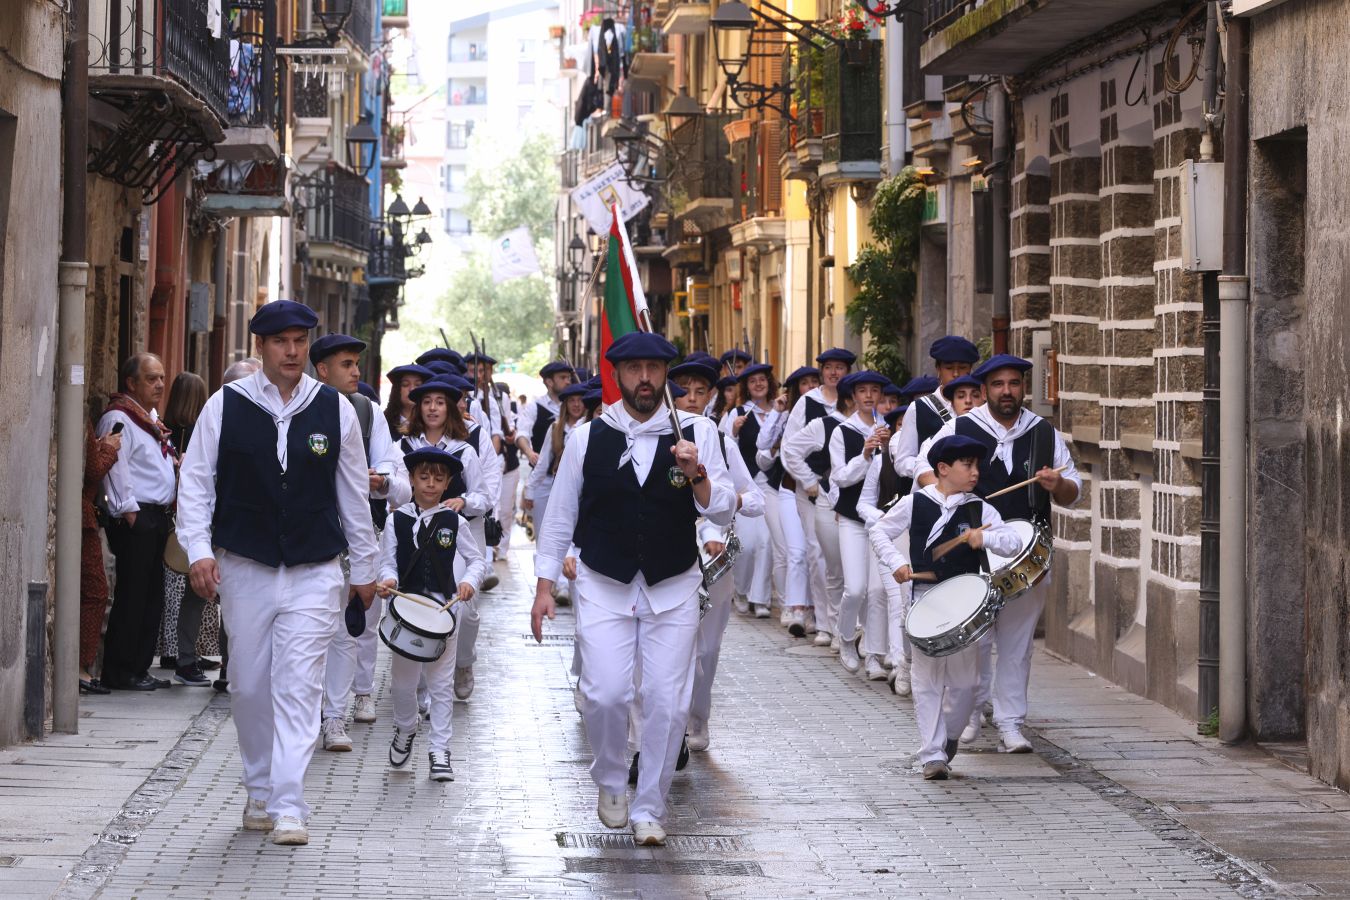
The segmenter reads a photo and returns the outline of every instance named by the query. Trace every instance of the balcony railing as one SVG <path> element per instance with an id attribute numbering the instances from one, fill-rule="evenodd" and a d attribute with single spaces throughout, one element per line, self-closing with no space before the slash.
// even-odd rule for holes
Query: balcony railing
<path id="1" fill-rule="evenodd" d="M 487 93 L 486 88 L 471 87 L 458 89 L 451 92 L 450 101 L 450 106 L 474 106 L 487 104 Z"/>
<path id="2" fill-rule="evenodd" d="M 882 127 L 881 82 L 881 42 L 872 40 L 846 42 L 843 46 L 831 45 L 823 54 L 823 78 L 824 124 L 822 164 L 879 163 L 881 159 Z"/>
<path id="3" fill-rule="evenodd" d="M 560 173 L 560 185 L 563 190 L 570 190 L 578 185 L 578 175 L 579 155 L 577 150 L 567 150 L 561 154 L 559 159 Z"/>
<path id="4" fill-rule="evenodd" d="M 359 251 L 368 251 L 371 243 L 370 224 L 367 202 L 369 188 L 367 180 L 331 163 L 322 179 L 323 183 L 318 193 L 321 202 L 306 213 L 307 234 L 310 241 L 342 244 Z"/>
<path id="5" fill-rule="evenodd" d="M 671 141 L 676 160 L 670 179 L 677 195 L 682 194 L 686 204 L 706 199 L 733 199 L 733 170 L 729 155 L 730 150 L 724 127 L 730 121 L 739 118 L 739 114 L 719 113 L 688 119 L 674 130 Z M 681 204 L 677 203 L 676 213 L 681 212 Z"/>
<path id="6" fill-rule="evenodd" d="M 328 89 L 323 79 L 314 78 L 312 79 L 297 79 L 293 87 L 293 105 L 294 115 L 298 118 L 311 118 L 322 119 L 331 117 Z"/>
<path id="7" fill-rule="evenodd" d="M 89 68 L 91 77 L 108 76 L 148 76 L 172 79 L 206 105 L 223 124 L 227 119 L 227 101 L 229 74 L 229 53 L 227 40 L 211 33 L 204 4 L 197 0 L 95 0 L 90 7 Z"/>
<path id="8" fill-rule="evenodd" d="M 228 0 L 225 6 L 226 31 L 230 40 L 230 70 L 228 92 L 228 119 L 231 126 L 263 126 L 275 129 L 280 119 L 278 108 L 280 72 L 276 54 L 277 40 L 275 0 Z"/>
<path id="9" fill-rule="evenodd" d="M 925 36 L 930 36 L 950 25 L 962 16 L 983 4 L 983 0 L 925 0 L 923 7 L 923 29 Z"/>
<path id="10" fill-rule="evenodd" d="M 336 19 L 345 15 L 340 30 L 355 46 L 370 54 L 373 36 L 372 25 L 373 21 L 371 0 L 313 0 L 313 13 L 317 22 L 320 16 Z"/>

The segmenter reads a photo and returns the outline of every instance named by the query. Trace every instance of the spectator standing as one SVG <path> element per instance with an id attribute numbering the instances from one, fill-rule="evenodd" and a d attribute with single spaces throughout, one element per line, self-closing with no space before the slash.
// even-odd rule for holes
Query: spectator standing
<path id="1" fill-rule="evenodd" d="M 202 671 L 197 649 L 207 602 L 192 590 L 185 575 L 173 570 L 166 565 L 164 569 L 165 603 L 161 638 L 163 650 L 161 665 L 171 665 L 175 671 L 175 680 L 189 686 L 210 686 L 211 682 Z M 163 420 L 175 449 L 180 455 L 185 453 L 198 417 L 208 397 L 206 382 L 193 372 L 182 372 L 177 376 L 170 389 Z"/>
<path id="2" fill-rule="evenodd" d="M 104 478 L 117 460 L 122 443 L 122 434 L 109 434 L 97 439 L 91 426 L 86 425 L 86 456 L 82 498 L 80 657 L 80 693 L 106 695 L 111 691 L 92 674 L 102 637 L 104 618 L 107 611 L 109 592 L 105 567 L 101 531 L 95 505 Z"/>

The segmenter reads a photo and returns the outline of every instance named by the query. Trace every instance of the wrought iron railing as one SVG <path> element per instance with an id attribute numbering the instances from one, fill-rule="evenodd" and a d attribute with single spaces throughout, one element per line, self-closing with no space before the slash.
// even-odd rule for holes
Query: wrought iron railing
<path id="1" fill-rule="evenodd" d="M 228 119 L 231 126 L 264 126 L 275 129 L 280 121 L 279 107 L 281 71 L 276 54 L 277 38 L 275 0 L 228 0 L 225 9 L 225 30 L 230 42 L 230 71 L 228 93 Z"/>
<path id="2" fill-rule="evenodd" d="M 702 199 L 733 199 L 733 168 L 729 156 L 730 149 L 724 126 L 734 119 L 739 118 L 739 114 L 717 113 L 688 119 L 676 127 L 671 137 L 671 148 L 676 159 L 670 178 L 673 192 L 684 201 L 691 202 Z"/>
<path id="3" fill-rule="evenodd" d="M 370 220 L 367 204 L 368 186 L 367 180 L 331 163 L 321 180 L 322 184 L 318 192 L 319 202 L 306 212 L 306 229 L 310 241 L 338 243 L 359 250 L 368 251 L 371 243 Z"/>
<path id="4" fill-rule="evenodd" d="M 873 40 L 847 42 L 827 48 L 823 56 L 823 81 L 824 129 L 821 158 L 825 163 L 880 162 L 882 141 L 881 60 L 881 42 Z"/>
<path id="5" fill-rule="evenodd" d="M 367 274 L 370 279 L 387 279 L 406 281 L 408 274 L 406 261 L 407 255 L 402 245 L 396 241 L 394 237 L 377 228 L 372 228 L 372 248 L 368 257 Z"/>
<path id="6" fill-rule="evenodd" d="M 313 14 L 317 17 L 344 17 L 339 31 L 347 36 L 352 43 L 367 53 L 371 51 L 373 36 L 373 3 L 369 0 L 313 0 Z"/>
<path id="7" fill-rule="evenodd" d="M 328 88 L 323 78 L 296 78 L 292 91 L 294 115 L 299 118 L 327 118 L 331 117 Z"/>
<path id="8" fill-rule="evenodd" d="M 90 8 L 89 67 L 91 76 L 130 75 L 172 78 L 206 104 L 222 122 L 227 121 L 227 101 L 229 74 L 229 52 L 226 38 L 212 33 L 205 4 L 196 0 L 96 0 Z"/>
<path id="9" fill-rule="evenodd" d="M 983 0 L 925 0 L 923 8 L 924 17 L 923 22 L 923 30 L 926 38 L 946 28 L 962 16 L 983 4 Z"/>

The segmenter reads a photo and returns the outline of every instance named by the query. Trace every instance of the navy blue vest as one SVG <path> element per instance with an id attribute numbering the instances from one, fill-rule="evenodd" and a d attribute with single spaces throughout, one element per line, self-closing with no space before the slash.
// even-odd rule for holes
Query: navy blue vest
<path id="1" fill-rule="evenodd" d="M 804 424 L 808 424 L 815 419 L 828 415 L 829 409 L 819 401 L 809 396 L 803 396 L 802 401 L 805 405 L 804 416 Z"/>
<path id="2" fill-rule="evenodd" d="M 504 474 L 517 470 L 520 464 L 518 446 L 514 440 L 503 440 Z M 513 416 L 516 412 L 517 403 L 511 402 L 510 407 Z"/>
<path id="3" fill-rule="evenodd" d="M 805 461 L 809 469 L 819 477 L 821 490 L 828 491 L 830 487 L 828 475 L 830 468 L 829 444 L 833 430 L 842 424 L 841 420 L 831 415 L 825 415 L 824 420 L 822 446 L 806 455 Z"/>
<path id="4" fill-rule="evenodd" d="M 902 478 L 896 470 L 888 444 L 882 448 L 882 459 L 878 482 L 878 492 L 877 507 L 882 510 L 886 510 L 900 498 L 910 493 L 914 481 L 909 478 Z"/>
<path id="5" fill-rule="evenodd" d="M 531 435 L 531 446 L 536 454 L 541 453 L 548 431 L 549 427 L 556 418 L 555 414 L 542 404 L 536 401 L 537 412 Z"/>
<path id="6" fill-rule="evenodd" d="M 863 520 L 856 508 L 865 482 L 865 477 L 852 485 L 840 488 L 837 501 L 834 508 L 835 512 L 861 524 Z M 865 440 L 864 436 L 851 427 L 846 427 L 841 430 L 844 447 L 845 460 L 850 461 L 863 452 Z"/>
<path id="7" fill-rule="evenodd" d="M 626 447 L 626 435 L 597 418 L 591 422 L 583 469 L 583 478 L 573 542 L 581 550 L 581 560 L 590 568 L 616 581 L 629 584 L 640 570 L 650 586 L 686 571 L 697 562 L 696 522 L 698 514 L 690 487 L 672 487 L 666 473 L 676 463 L 671 449 L 675 441 L 672 434 L 661 435 L 646 482 L 639 486 L 631 462 L 620 469 L 618 463 Z M 693 424 L 683 427 L 684 438 L 694 440 Z"/>
<path id="8" fill-rule="evenodd" d="M 961 535 L 964 531 L 982 524 L 982 500 L 975 499 L 961 506 L 947 523 L 938 538 L 926 547 L 928 537 L 941 512 L 938 503 L 922 493 L 918 493 L 913 496 L 913 509 L 909 528 L 911 569 L 915 572 L 935 572 L 940 582 L 957 575 L 978 573 L 987 566 L 984 551 L 974 549 L 965 544 L 959 545 L 936 562 L 931 559 L 931 549 Z"/>
<path id="9" fill-rule="evenodd" d="M 934 395 L 927 395 L 922 397 L 916 398 L 912 406 L 916 416 L 916 425 L 919 445 L 935 435 L 945 424 L 951 420 L 951 413 Z M 935 411 L 934 406 L 940 409 L 941 413 Z"/>
<path id="10" fill-rule="evenodd" d="M 1052 465 L 1055 447 L 1055 434 L 1053 426 L 1047 420 L 1041 419 L 1026 433 L 1013 442 L 1013 472 L 1009 474 L 1001 461 L 992 456 L 997 443 L 996 439 L 966 415 L 956 419 L 956 433 L 981 441 L 987 448 L 985 457 L 980 462 L 979 480 L 975 491 L 981 496 L 986 496 L 1012 484 L 1028 479 L 1042 468 Z M 1049 525 L 1051 500 L 1049 493 L 1035 483 L 1025 488 L 993 499 L 989 501 L 1005 520 L 1012 519 L 1035 520 Z"/>
<path id="11" fill-rule="evenodd" d="M 439 593 L 448 598 L 455 593 L 458 582 L 454 567 L 459 525 L 459 515 L 451 510 L 443 510 L 422 524 L 419 537 L 420 548 L 414 546 L 413 533 L 415 518 L 406 512 L 396 511 L 392 516 L 397 542 L 395 556 L 401 590 L 419 594 Z M 437 568 L 449 582 L 444 584 L 437 576 Z"/>
<path id="12" fill-rule="evenodd" d="M 756 460 L 757 442 L 761 429 L 753 404 L 748 404 L 741 409 L 746 418 L 736 438 L 737 446 L 749 472 L 753 478 L 760 472 L 760 468 Z"/>
<path id="13" fill-rule="evenodd" d="M 340 394 L 332 388 L 322 385 L 310 403 L 290 421 L 287 439 L 287 469 L 283 473 L 277 459 L 277 428 L 273 417 L 235 389 L 224 388 L 221 432 L 216 473 L 216 501 L 212 527 L 212 544 L 272 568 L 328 561 L 348 548 L 338 509 L 336 478 L 341 451 Z"/>

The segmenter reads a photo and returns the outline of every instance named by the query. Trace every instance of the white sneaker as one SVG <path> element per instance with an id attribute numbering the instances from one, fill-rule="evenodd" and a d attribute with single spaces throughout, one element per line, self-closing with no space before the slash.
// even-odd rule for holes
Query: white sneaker
<path id="1" fill-rule="evenodd" d="M 292 816 L 281 816 L 277 820 L 270 834 L 271 842 L 277 845 L 294 846 L 308 845 L 309 837 L 306 825 L 299 818 Z"/>
<path id="2" fill-rule="evenodd" d="M 321 727 L 322 741 L 322 746 L 325 751 L 336 752 L 350 752 L 353 747 L 350 737 L 346 733 L 343 719 L 334 717 L 324 719 Z"/>
<path id="3" fill-rule="evenodd" d="M 960 736 L 960 744 L 970 744 L 977 739 L 981 730 L 982 720 L 980 711 L 978 709 L 973 712 L 967 725 L 963 730 Z"/>
<path id="4" fill-rule="evenodd" d="M 862 666 L 862 661 L 858 653 L 856 643 L 851 641 L 841 641 L 838 649 L 840 660 L 845 670 L 851 673 L 857 673 Z"/>
<path id="5" fill-rule="evenodd" d="M 733 599 L 733 603 L 737 612 L 742 615 L 747 615 L 749 612 L 749 604 L 748 599 L 741 595 L 735 595 Z"/>
<path id="6" fill-rule="evenodd" d="M 769 618 L 771 614 L 769 607 L 761 604 L 752 604 L 753 616 L 758 619 Z"/>
<path id="7" fill-rule="evenodd" d="M 466 700 L 470 698 L 474 689 L 474 676 L 472 666 L 456 667 L 455 671 L 453 688 L 455 697 L 460 700 Z"/>
<path id="8" fill-rule="evenodd" d="M 841 645 L 840 639 L 838 635 L 831 635 L 831 639 L 829 645 L 829 649 L 833 652 L 839 652 Z"/>
<path id="9" fill-rule="evenodd" d="M 602 823 L 608 828 L 622 828 L 628 824 L 628 812 L 629 806 L 627 797 L 625 793 L 611 794 L 601 788 L 598 796 L 597 813 Z"/>
<path id="10" fill-rule="evenodd" d="M 804 615 L 804 625 L 806 634 L 813 634 L 817 633 L 818 629 L 815 613 L 813 607 L 806 607 Z"/>
<path id="11" fill-rule="evenodd" d="M 888 673 L 881 659 L 874 654 L 867 656 L 865 664 L 865 674 L 868 681 L 882 681 L 888 679 Z"/>
<path id="12" fill-rule="evenodd" d="M 789 626 L 792 622 L 794 617 L 793 608 L 785 605 L 781 608 L 780 619 L 780 624 L 785 627 Z"/>
<path id="13" fill-rule="evenodd" d="M 408 763 L 416 733 L 416 728 L 406 732 L 396 726 L 390 745 L 388 757 L 391 768 L 402 768 Z"/>
<path id="14" fill-rule="evenodd" d="M 908 697 L 912 695 L 911 672 L 910 662 L 906 661 L 898 664 L 893 671 L 895 675 L 891 685 L 894 693 L 901 697 Z"/>
<path id="15" fill-rule="evenodd" d="M 246 803 L 242 818 L 242 826 L 245 831 L 271 831 L 273 827 L 273 820 L 267 812 L 265 801 L 259 799 L 249 798 Z"/>
<path id="16" fill-rule="evenodd" d="M 686 735 L 686 743 L 689 750 L 694 751 L 706 751 L 710 742 L 707 723 L 697 721 L 691 718 L 689 724 Z"/>
<path id="17" fill-rule="evenodd" d="M 828 632 L 822 631 L 816 631 L 813 641 L 813 645 L 819 647 L 827 647 L 830 645 L 832 637 Z"/>
<path id="18" fill-rule="evenodd" d="M 353 721 L 359 723 L 373 723 L 377 720 L 375 703 L 372 696 L 368 694 L 358 694 L 355 699 Z"/>
<path id="19" fill-rule="evenodd" d="M 785 615 L 787 618 L 788 633 L 794 637 L 804 637 L 807 633 L 805 622 L 806 620 L 806 608 L 801 606 L 796 606 L 785 609 Z"/>
<path id="20" fill-rule="evenodd" d="M 1000 731 L 1000 741 L 999 752 L 1006 753 L 1029 753 L 1033 751 L 1033 745 L 1015 728 Z"/>
<path id="21" fill-rule="evenodd" d="M 633 823 L 633 831 L 635 844 L 639 846 L 664 846 L 666 841 L 666 834 L 659 823 L 649 821 Z"/>

